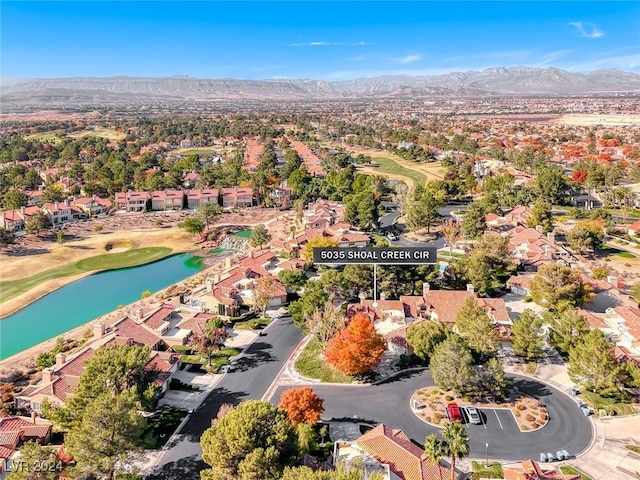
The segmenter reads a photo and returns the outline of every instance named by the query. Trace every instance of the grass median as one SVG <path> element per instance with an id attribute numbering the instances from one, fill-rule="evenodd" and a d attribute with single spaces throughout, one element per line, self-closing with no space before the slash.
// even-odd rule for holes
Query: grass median
<path id="1" fill-rule="evenodd" d="M 4 302 L 24 293 L 44 282 L 70 276 L 78 275 L 89 272 L 94 272 L 138 266 L 153 262 L 169 256 L 173 250 L 167 247 L 146 247 L 118 253 L 110 253 L 87 258 L 82 260 L 46 270 L 34 275 L 20 279 L 0 282 L 0 301 Z"/>
<path id="2" fill-rule="evenodd" d="M 297 372 L 304 376 L 311 378 L 318 379 L 324 382 L 333 383 L 351 383 L 354 379 L 330 366 L 321 356 L 324 348 L 321 342 L 313 338 L 305 347 L 295 362 L 294 367 Z"/>

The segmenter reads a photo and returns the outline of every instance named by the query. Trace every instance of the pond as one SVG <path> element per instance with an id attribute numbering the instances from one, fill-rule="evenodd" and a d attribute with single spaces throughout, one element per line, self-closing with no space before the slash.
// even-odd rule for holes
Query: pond
<path id="1" fill-rule="evenodd" d="M 60 335 L 114 310 L 119 306 L 128 304 L 140 299 L 142 293 L 146 291 L 157 292 L 198 272 L 204 267 L 200 257 L 185 253 L 172 256 L 156 262 L 136 267 L 101 272 L 84 278 L 59 289 L 49 294 L 12 315 L 0 320 L 0 361 L 37 344 Z"/>

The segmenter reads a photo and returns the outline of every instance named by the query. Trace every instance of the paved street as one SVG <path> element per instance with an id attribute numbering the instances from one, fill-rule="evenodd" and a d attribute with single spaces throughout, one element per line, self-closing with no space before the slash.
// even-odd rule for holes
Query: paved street
<path id="1" fill-rule="evenodd" d="M 570 397 L 542 383 L 523 377 L 511 376 L 520 390 L 540 400 L 548 409 L 550 421 L 545 427 L 535 432 L 520 432 L 511 413 L 503 410 L 481 409 L 483 425 L 466 425 L 470 438 L 470 457 L 485 458 L 485 444 L 489 443 L 488 453 L 490 458 L 506 460 L 537 459 L 540 452 L 555 452 L 560 449 L 565 449 L 573 456 L 587 448 L 591 439 L 591 423 Z M 411 438 L 421 445 L 429 433 L 438 431 L 437 427 L 431 427 L 420 420 L 412 413 L 409 403 L 410 396 L 419 388 L 434 385 L 429 371 L 408 374 L 381 385 L 364 387 L 359 386 L 313 385 L 314 389 L 319 396 L 325 399 L 323 419 L 355 419 L 376 424 L 382 422 L 393 428 L 400 428 Z M 271 400 L 274 404 L 278 403 L 281 393 L 286 387 L 280 387 Z"/>
<path id="2" fill-rule="evenodd" d="M 290 318 L 285 317 L 274 321 L 266 330 L 266 335 L 257 339 L 237 362 L 236 369 L 222 378 L 200 406 L 189 418 L 173 442 L 165 451 L 161 452 L 157 468 L 145 477 L 148 480 L 186 480 L 200 477 L 196 472 L 205 466 L 201 459 L 201 451 L 199 443 L 200 436 L 210 425 L 221 405 L 227 403 L 234 405 L 249 399 L 260 399 L 281 370 L 302 338 L 301 332 L 294 327 Z"/>

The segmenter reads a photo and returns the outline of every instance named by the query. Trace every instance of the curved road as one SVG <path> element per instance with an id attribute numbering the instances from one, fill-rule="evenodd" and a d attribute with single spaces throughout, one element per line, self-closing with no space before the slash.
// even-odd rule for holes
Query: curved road
<path id="1" fill-rule="evenodd" d="M 508 411 L 480 408 L 484 425 L 466 425 L 470 439 L 470 457 L 485 458 L 485 444 L 489 443 L 488 456 L 495 459 L 508 460 L 538 459 L 541 452 L 556 454 L 556 450 L 565 449 L 573 456 L 580 453 L 589 445 L 592 435 L 591 422 L 571 398 L 558 390 L 528 378 L 508 375 L 520 390 L 540 400 L 548 409 L 550 420 L 546 426 L 536 432 L 520 432 L 512 415 Z M 426 436 L 440 430 L 421 421 L 413 413 L 409 404 L 410 397 L 417 389 L 434 385 L 430 371 L 409 373 L 378 386 L 360 386 L 314 385 L 313 389 L 324 401 L 324 419 L 355 418 L 375 423 L 384 423 L 393 428 L 400 428 L 412 439 L 422 445 Z M 277 405 L 281 394 L 287 387 L 279 387 L 271 401 Z"/>

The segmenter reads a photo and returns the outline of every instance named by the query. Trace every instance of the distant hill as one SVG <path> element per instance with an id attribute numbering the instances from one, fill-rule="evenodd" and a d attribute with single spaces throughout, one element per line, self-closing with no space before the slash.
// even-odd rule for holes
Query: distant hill
<path id="1" fill-rule="evenodd" d="M 120 76 L 103 78 L 85 77 L 41 79 L 21 79 L 5 78 L 0 81 L 0 100 L 4 106 L 17 105 L 45 106 L 58 103 L 87 104 L 133 103 L 163 101 L 270 100 L 326 100 L 380 98 L 474 97 L 504 95 L 528 96 L 533 95 L 636 94 L 640 94 L 640 74 L 608 69 L 597 70 L 588 74 L 573 73 L 553 67 L 537 68 L 519 66 L 510 68 L 494 67 L 479 71 L 457 72 L 436 76 L 382 76 L 335 82 L 307 79 L 257 80 L 240 80 L 227 78 L 203 79 L 180 76 L 149 78 Z"/>

